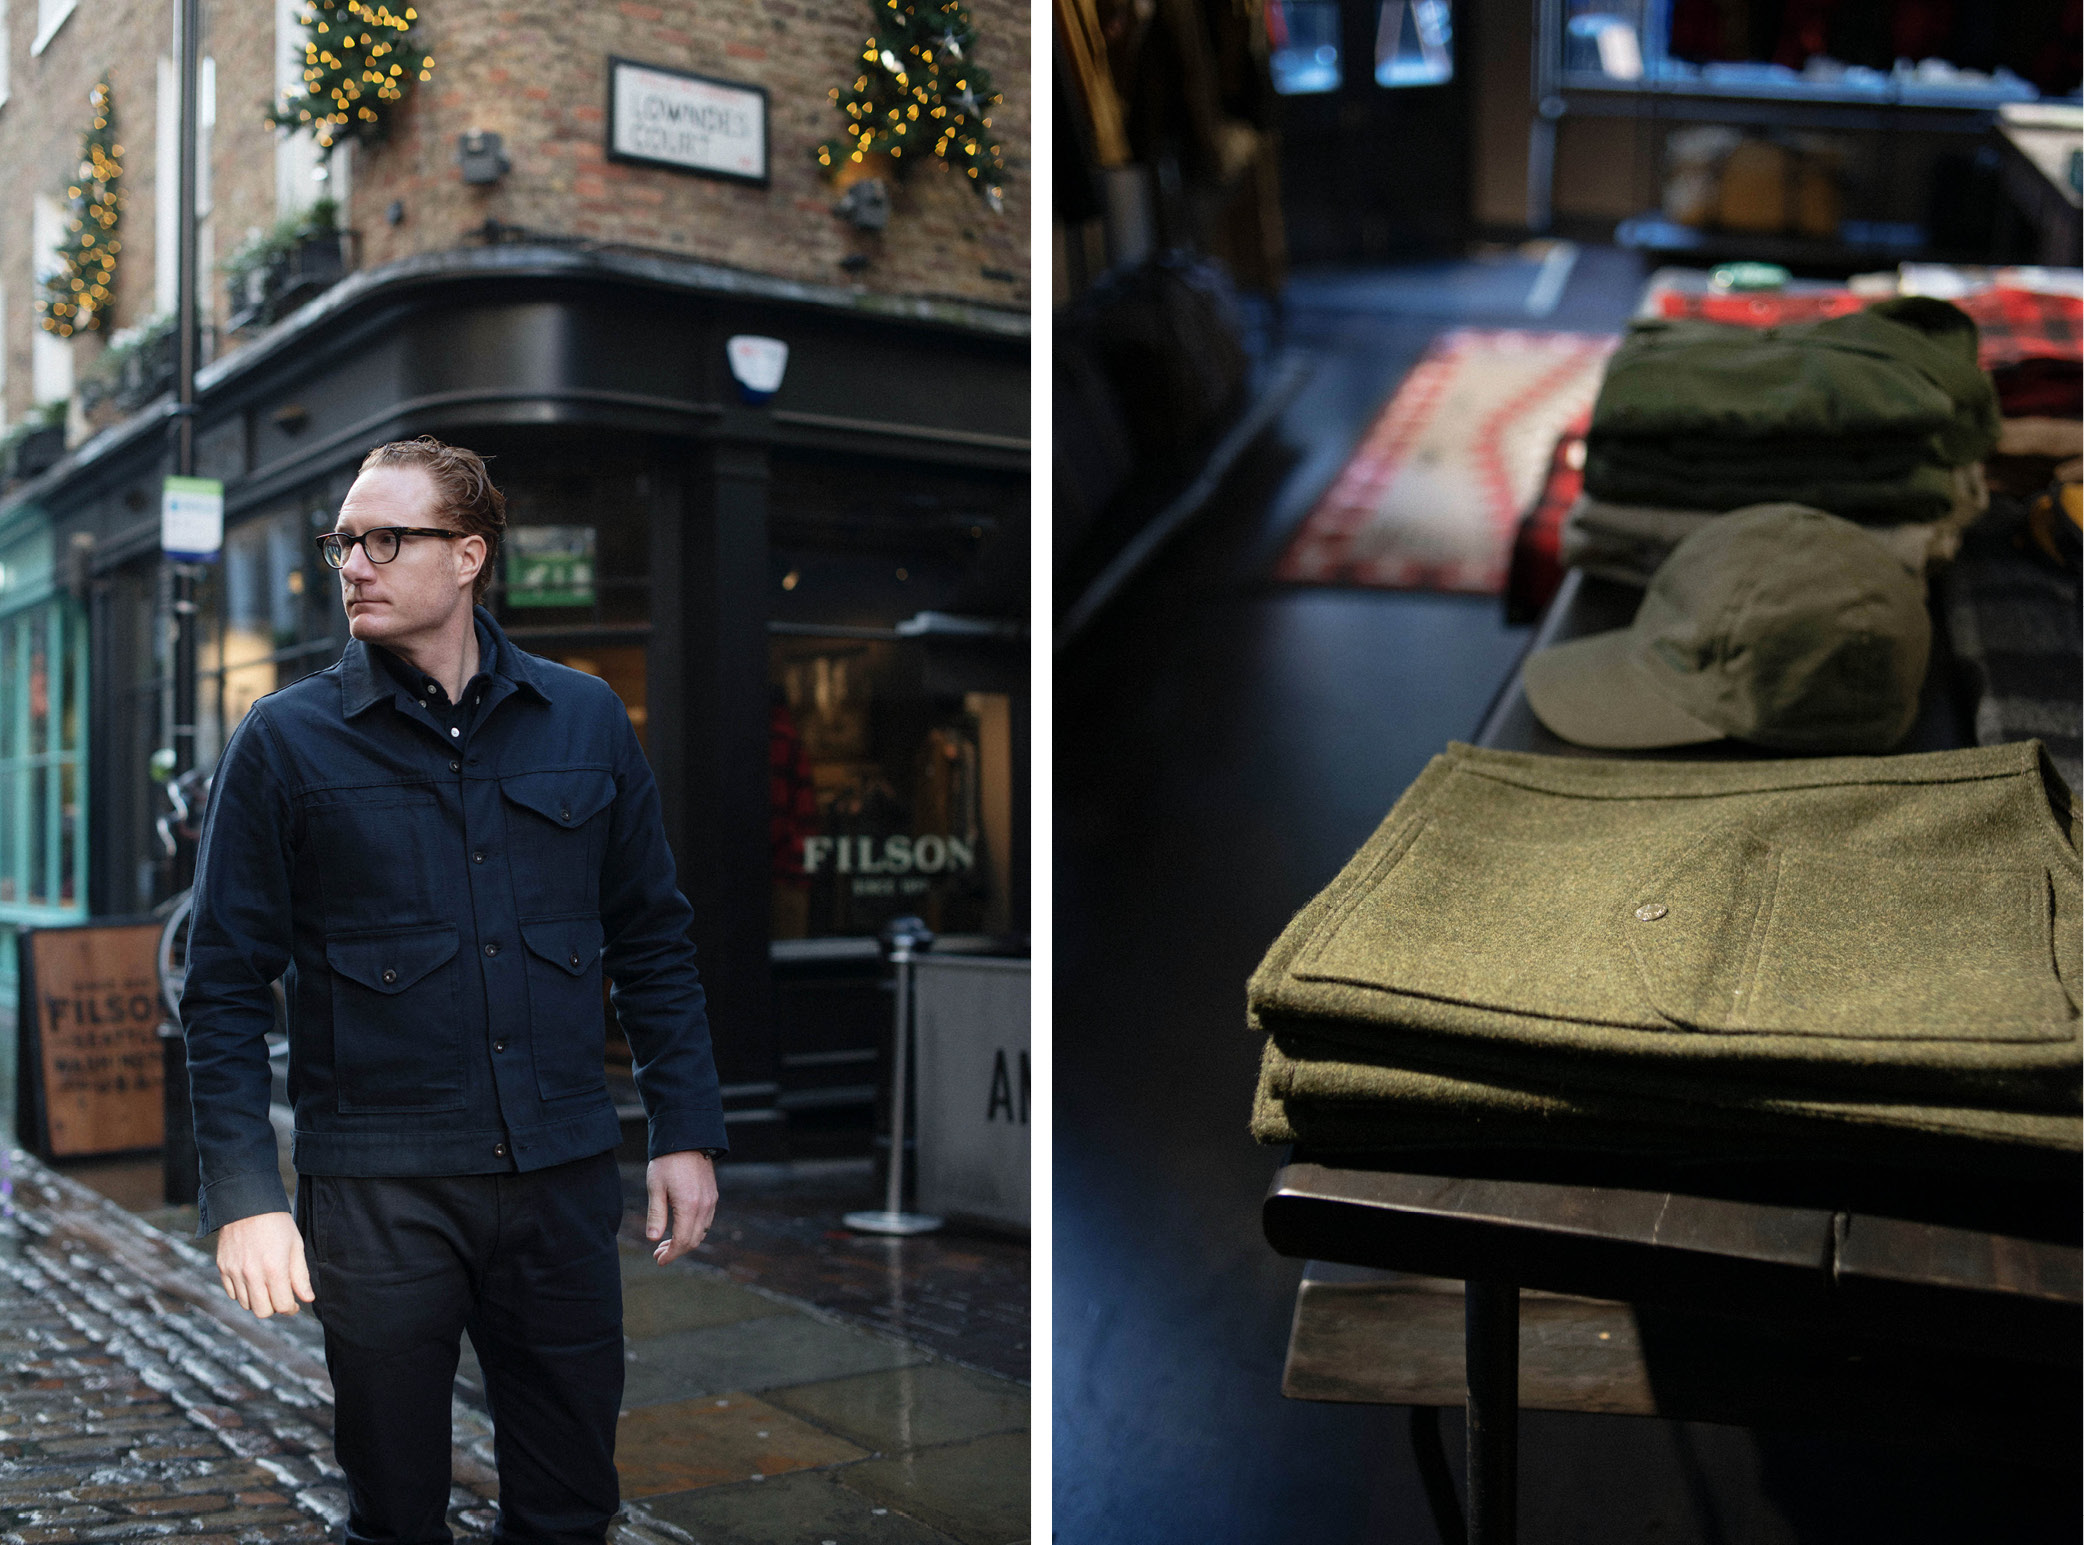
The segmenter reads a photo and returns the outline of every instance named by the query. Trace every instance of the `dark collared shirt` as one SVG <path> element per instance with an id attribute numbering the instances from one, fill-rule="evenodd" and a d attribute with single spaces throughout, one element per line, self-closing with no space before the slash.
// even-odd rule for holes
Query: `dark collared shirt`
<path id="1" fill-rule="evenodd" d="M 231 739 L 217 767 L 198 865 L 183 1007 L 202 1181 L 200 1229 L 285 1206 L 268 1112 L 267 1032 L 274 1022 L 271 982 L 281 976 L 289 993 L 295 1166 L 304 1174 L 440 1175 L 541 1169 L 617 1146 L 621 1131 L 604 1079 L 602 984 L 605 971 L 649 1118 L 649 1155 L 726 1146 L 703 995 L 652 776 L 621 704 L 601 681 L 518 651 L 481 609 L 482 700 L 462 705 L 475 721 L 459 735 L 358 641 L 335 666 L 256 702 Z"/>
<path id="2" fill-rule="evenodd" d="M 458 700 L 452 703 L 443 685 L 393 651 L 379 646 L 371 653 L 447 735 L 459 745 L 467 742 L 491 679 L 487 668 L 493 656 L 493 644 L 484 624 L 475 622 L 480 670 L 466 683 Z"/>

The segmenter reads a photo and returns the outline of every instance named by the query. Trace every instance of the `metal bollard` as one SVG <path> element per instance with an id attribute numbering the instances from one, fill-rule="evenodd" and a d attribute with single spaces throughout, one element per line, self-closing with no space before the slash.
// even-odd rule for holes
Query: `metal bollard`
<path id="1" fill-rule="evenodd" d="M 911 1025 L 913 960 L 917 954 L 930 947 L 935 937 L 920 918 L 909 916 L 895 919 L 882 930 L 881 941 L 894 968 L 896 993 L 891 1110 L 891 1149 L 885 1209 L 845 1213 L 843 1223 L 854 1231 L 893 1235 L 914 1235 L 938 1230 L 945 1220 L 935 1215 L 903 1211 L 904 1148 Z"/>

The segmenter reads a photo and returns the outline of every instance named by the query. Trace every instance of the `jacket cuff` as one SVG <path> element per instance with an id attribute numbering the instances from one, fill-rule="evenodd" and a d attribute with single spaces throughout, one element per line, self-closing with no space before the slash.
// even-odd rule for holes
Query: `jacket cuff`
<path id="1" fill-rule="evenodd" d="M 646 1160 L 678 1152 L 697 1150 L 712 1150 L 719 1155 L 728 1152 L 729 1144 L 721 1114 L 712 1117 L 648 1122 Z"/>
<path id="2" fill-rule="evenodd" d="M 234 1221 L 269 1212 L 291 1212 L 278 1171 L 250 1171 L 225 1177 L 202 1188 L 198 1200 L 198 1221 L 196 1237 L 201 1238 Z"/>

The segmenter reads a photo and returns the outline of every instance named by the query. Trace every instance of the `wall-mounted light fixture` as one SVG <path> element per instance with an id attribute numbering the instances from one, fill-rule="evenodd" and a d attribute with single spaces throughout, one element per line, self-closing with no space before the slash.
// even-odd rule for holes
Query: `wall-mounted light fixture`
<path id="1" fill-rule="evenodd" d="M 789 346 L 783 340 L 755 335 L 737 335 L 727 339 L 727 359 L 733 376 L 739 386 L 741 398 L 748 404 L 759 405 L 771 400 L 782 384 L 788 360 Z"/>
<path id="2" fill-rule="evenodd" d="M 487 185 L 497 183 L 512 167 L 504 152 L 502 137 L 496 133 L 472 130 L 459 137 L 457 161 L 462 171 L 462 179 L 466 184 Z"/>
<path id="3" fill-rule="evenodd" d="M 881 179 L 869 178 L 851 183 L 833 207 L 833 212 L 860 229 L 880 232 L 887 227 L 891 208 L 888 188 Z"/>

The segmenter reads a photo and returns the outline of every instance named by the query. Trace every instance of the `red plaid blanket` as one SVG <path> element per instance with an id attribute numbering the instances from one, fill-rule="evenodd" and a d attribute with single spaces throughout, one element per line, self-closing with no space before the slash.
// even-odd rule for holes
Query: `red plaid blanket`
<path id="1" fill-rule="evenodd" d="M 1973 318 L 1979 329 L 1979 358 L 1985 370 L 1993 370 L 2031 358 L 2084 359 L 2084 299 L 1998 285 L 1952 302 Z M 1859 310 L 1868 302 L 1844 288 L 1790 293 L 1690 294 L 1667 292 L 1659 299 L 1660 314 L 1667 318 L 1691 318 L 1739 325 L 1768 326 L 1814 321 Z"/>

